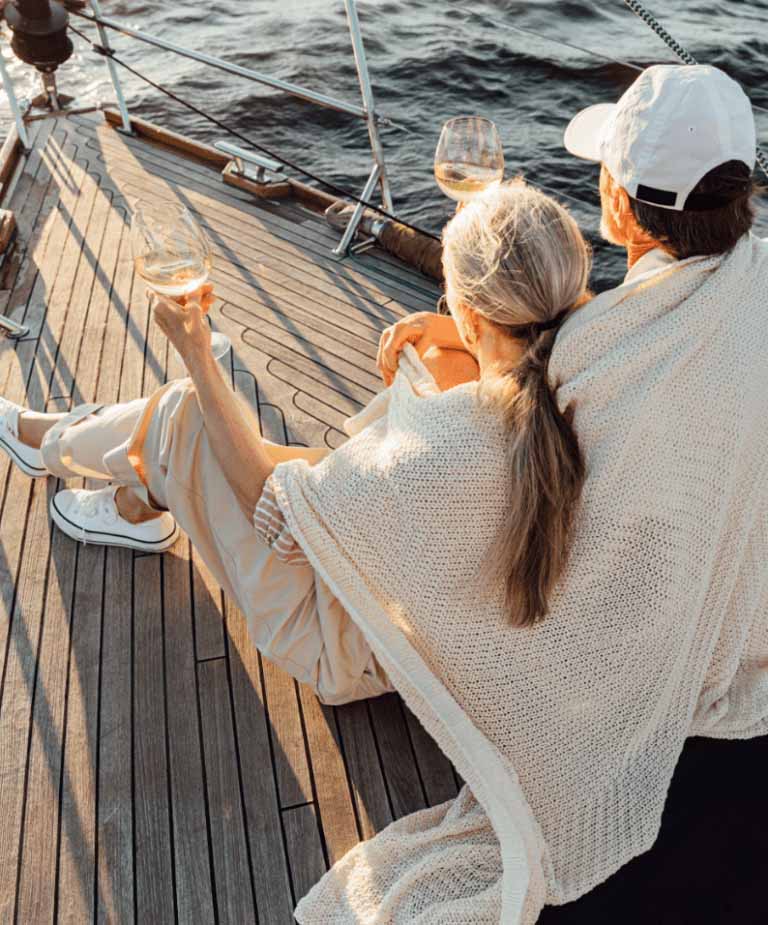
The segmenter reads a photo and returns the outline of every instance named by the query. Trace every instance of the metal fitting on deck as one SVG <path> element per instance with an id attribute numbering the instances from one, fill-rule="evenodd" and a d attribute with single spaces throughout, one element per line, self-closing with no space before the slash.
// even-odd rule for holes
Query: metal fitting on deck
<path id="1" fill-rule="evenodd" d="M 69 17 L 63 5 L 55 0 L 14 0 L 4 8 L 4 17 L 12 33 L 11 47 L 14 53 L 20 60 L 32 65 L 43 74 L 51 74 L 72 55 L 73 45 L 67 33 Z"/>

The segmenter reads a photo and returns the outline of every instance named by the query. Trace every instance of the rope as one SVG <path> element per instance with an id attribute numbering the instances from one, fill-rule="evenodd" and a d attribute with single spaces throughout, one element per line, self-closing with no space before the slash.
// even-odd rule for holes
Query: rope
<path id="1" fill-rule="evenodd" d="M 351 200 L 415 232 L 438 241 L 442 240 L 439 236 L 420 227 L 403 220 L 383 208 L 361 198 L 348 190 L 322 178 L 266 147 L 255 142 L 245 135 L 195 106 L 161 85 L 156 83 L 117 57 L 112 49 L 104 47 L 70 24 L 68 28 L 89 44 L 95 52 L 114 61 L 136 77 L 155 89 L 225 132 L 307 178 L 321 185 L 341 198 Z"/>
<path id="2" fill-rule="evenodd" d="M 668 47 L 687 65 L 695 65 L 699 62 L 671 36 L 651 13 L 647 10 L 636 0 L 624 0 L 627 7 L 657 34 Z M 767 177 L 768 175 L 768 159 L 758 147 L 755 158 Z"/>

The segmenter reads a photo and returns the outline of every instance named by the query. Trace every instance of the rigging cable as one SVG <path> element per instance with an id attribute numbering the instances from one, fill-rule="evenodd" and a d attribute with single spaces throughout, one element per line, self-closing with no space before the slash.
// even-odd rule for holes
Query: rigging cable
<path id="1" fill-rule="evenodd" d="M 178 96 L 171 91 L 142 74 L 115 55 L 113 50 L 105 47 L 94 41 L 87 35 L 70 24 L 69 29 L 87 42 L 95 52 L 116 62 L 136 77 L 163 94 L 234 137 L 307 178 L 323 186 L 341 198 L 351 200 L 413 231 L 437 241 L 442 241 L 439 236 L 427 230 L 399 218 L 390 212 L 311 172 L 260 144 L 253 141 L 245 135 Z"/>
<path id="2" fill-rule="evenodd" d="M 534 37 L 558 46 L 583 53 L 596 59 L 615 64 L 640 73 L 645 69 L 641 66 L 597 51 L 591 48 L 566 41 L 529 28 L 522 27 L 508 23 L 494 20 L 484 14 L 464 8 L 458 10 L 466 15 L 482 20 L 495 29 L 501 28 L 525 36 Z M 768 113 L 768 108 L 752 102 L 753 109 L 759 112 Z"/>
<path id="3" fill-rule="evenodd" d="M 396 222 L 401 225 L 437 241 L 442 240 L 439 236 L 431 232 L 390 213 L 386 210 L 357 196 L 353 193 L 310 172 L 266 147 L 257 143 L 150 79 L 116 56 L 113 50 L 100 45 L 70 23 L 69 29 L 88 43 L 95 52 L 105 57 L 109 57 L 142 81 L 223 130 L 289 168 L 329 189 L 341 197 L 362 204 L 373 211 Z M 596 203 L 534 181 L 534 185 L 592 209 L 599 208 Z M 600 55 L 587 49 L 581 49 L 576 46 L 568 46 L 641 71 L 641 68 Z M 99 22 L 95 18 L 77 13 L 82 18 L 92 22 Z M 390 124 L 411 134 L 411 131 L 398 124 Z M 511 27 L 517 31 L 526 31 Z M 555 40 L 559 44 L 567 44 Z M 116 26 L 110 26 L 118 31 Z"/>
<path id="4" fill-rule="evenodd" d="M 87 42 L 97 53 L 110 58 L 141 80 L 198 115 L 257 150 L 262 152 L 305 177 L 318 183 L 341 197 L 363 205 L 375 212 L 421 234 L 439 241 L 439 236 L 396 216 L 384 209 L 357 196 L 353 193 L 314 174 L 267 148 L 257 143 L 145 76 L 117 57 L 113 51 L 93 41 L 84 33 L 70 25 L 70 29 Z M 527 36 L 532 36 L 604 61 L 610 62 L 637 72 L 644 71 L 641 66 L 529 29 L 502 22 L 493 22 L 494 27 L 499 27 Z M 623 0 L 629 9 L 645 22 L 685 64 L 694 64 L 698 63 L 637 0 Z M 581 204 L 593 207 L 595 204 L 567 193 L 537 184 L 542 187 Z M 757 161 L 768 176 L 768 160 L 758 148 Z M 476 11 L 462 9 L 463 14 L 485 20 L 489 19 Z M 97 23 L 101 21 L 78 11 L 71 11 L 85 20 Z M 100 23 L 121 33 L 119 27 L 111 23 Z M 753 103 L 753 109 L 764 112 L 768 110 Z"/>
<path id="5" fill-rule="evenodd" d="M 568 49 L 580 52 L 589 56 L 639 72 L 643 71 L 642 67 L 614 57 L 601 53 L 589 48 L 571 43 L 555 37 L 549 36 L 535 30 L 514 25 L 504 22 L 496 21 L 481 13 L 461 7 L 458 11 L 481 20 L 494 28 L 502 28 L 529 37 L 534 37 Z"/>
<path id="6" fill-rule="evenodd" d="M 689 52 L 678 43 L 643 5 L 635 0 L 624 0 L 627 7 L 657 34 L 672 51 L 687 65 L 697 65 L 697 61 Z M 768 160 L 758 146 L 756 153 L 757 162 L 768 177 Z"/>

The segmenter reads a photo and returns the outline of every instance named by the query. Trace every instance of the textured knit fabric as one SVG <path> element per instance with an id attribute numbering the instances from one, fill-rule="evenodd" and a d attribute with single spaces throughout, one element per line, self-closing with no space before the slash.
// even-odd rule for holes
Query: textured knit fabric
<path id="1" fill-rule="evenodd" d="M 496 835 L 499 858 L 468 838 L 462 862 L 446 858 L 433 810 L 410 824 L 433 830 L 435 851 L 423 844 L 417 869 L 389 830 L 356 849 L 317 884 L 296 909 L 301 924 L 534 922 L 544 902 L 558 904 L 577 898 L 654 844 L 671 775 L 688 735 L 747 738 L 768 732 L 768 418 L 767 244 L 749 235 L 726 257 L 693 259 L 640 275 L 591 301 L 564 324 L 553 351 L 549 372 L 561 410 L 571 404 L 588 471 L 568 566 L 550 601 L 550 615 L 535 627 L 509 627 L 500 586 L 482 582 L 479 567 L 494 553 L 511 495 L 505 435 L 495 415 L 478 407 L 475 382 L 436 395 L 419 380 L 419 358 L 409 346 L 393 385 L 364 411 L 365 426 L 314 469 L 298 461 L 278 465 L 270 480 L 291 533 L 366 636 L 391 680 L 463 776 Z M 448 863 L 455 879 L 452 895 L 439 901 L 433 888 Z"/>
<path id="2" fill-rule="evenodd" d="M 290 564 L 306 564 L 308 561 L 301 547 L 296 541 L 286 523 L 284 515 L 278 504 L 271 483 L 267 481 L 254 512 L 254 525 L 258 533 L 268 544 L 279 559 Z M 660 249 L 655 249 L 639 260 L 626 276 L 627 281 L 649 270 L 659 269 L 673 262 L 673 258 Z M 361 420 L 351 424 L 352 428 L 361 429 L 367 421 L 374 419 L 381 410 L 378 403 L 363 410 Z"/>

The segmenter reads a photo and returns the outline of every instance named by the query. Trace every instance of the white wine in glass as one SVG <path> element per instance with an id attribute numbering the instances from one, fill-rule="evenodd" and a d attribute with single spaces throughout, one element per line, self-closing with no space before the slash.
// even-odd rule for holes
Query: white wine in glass
<path id="1" fill-rule="evenodd" d="M 212 251 L 208 239 L 187 208 L 175 202 L 148 202 L 140 201 L 132 208 L 131 229 L 131 241 L 136 271 L 154 292 L 174 298 L 190 294 L 207 282 L 212 266 Z M 211 336 L 211 349 L 216 358 L 223 356 L 231 347 L 229 337 L 214 331 Z"/>
<path id="2" fill-rule="evenodd" d="M 476 116 L 467 116 L 452 119 L 446 122 L 442 130 L 435 154 L 434 171 L 437 184 L 447 196 L 459 202 L 466 202 L 503 179 L 504 169 L 503 149 L 495 124 L 490 120 Z"/>
<path id="3" fill-rule="evenodd" d="M 154 291 L 172 298 L 190 294 L 206 282 L 210 274 L 212 262 L 210 257 L 191 257 L 170 261 L 165 256 L 140 256 L 135 259 L 136 271 Z"/>

